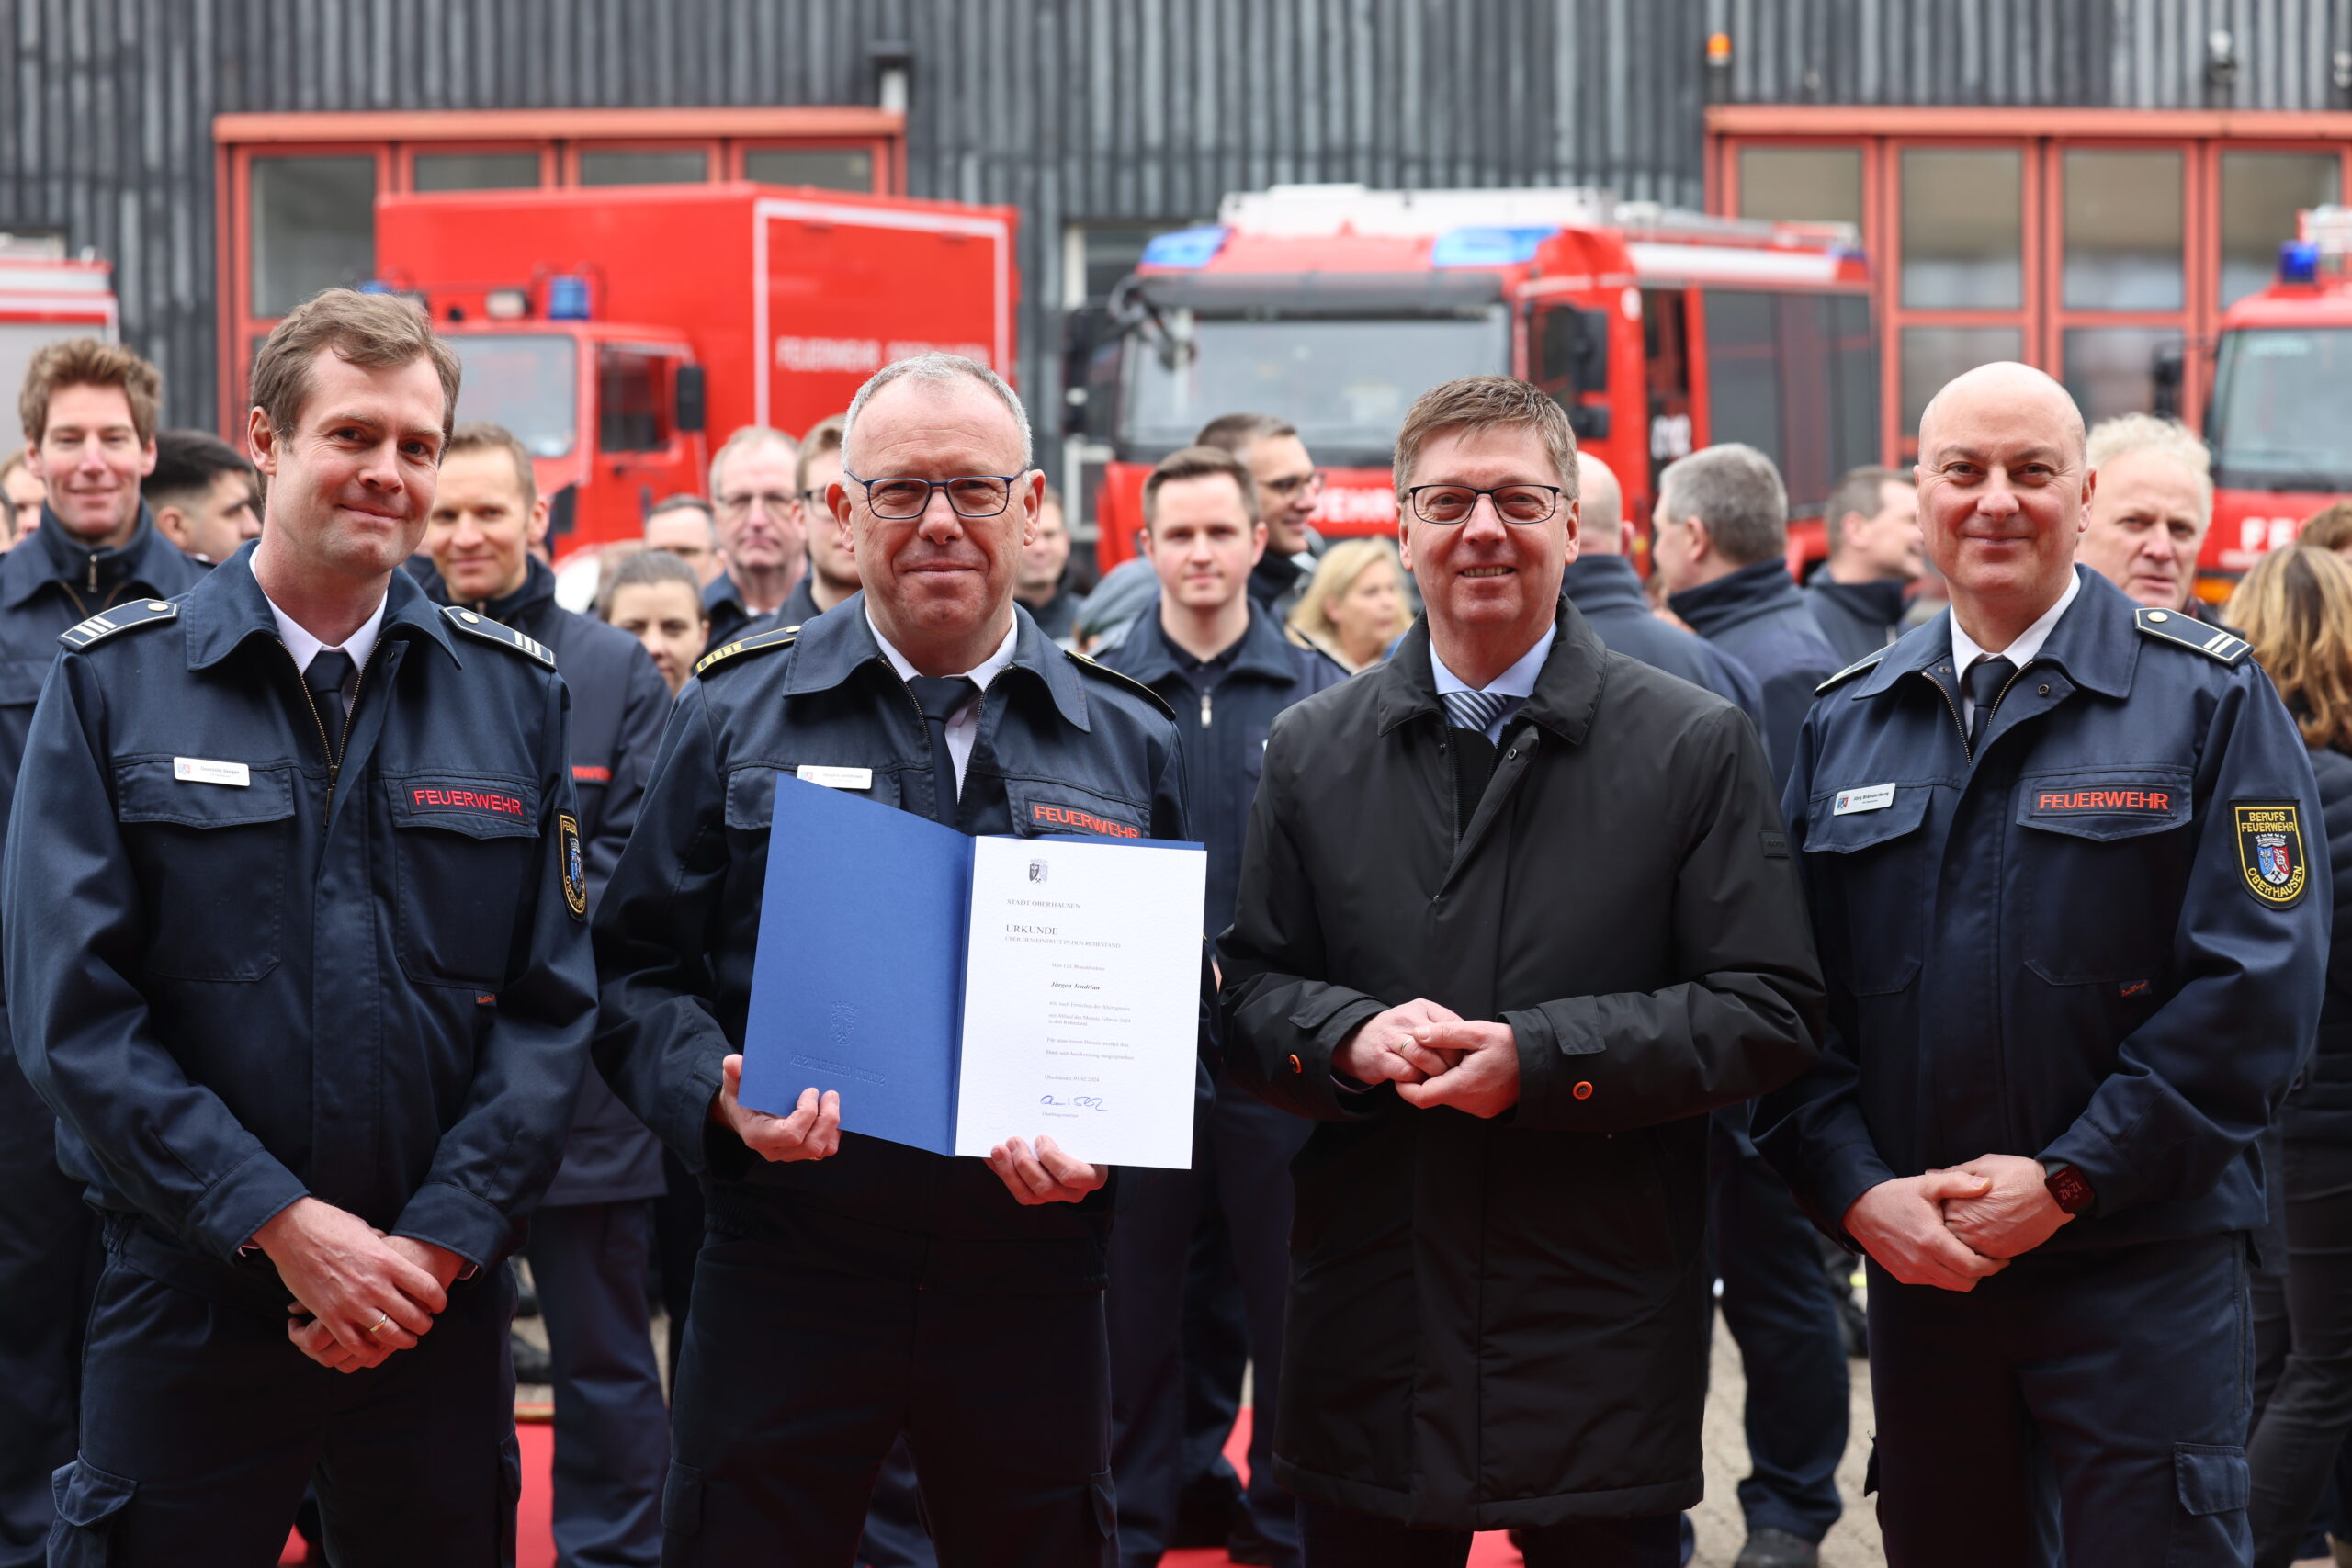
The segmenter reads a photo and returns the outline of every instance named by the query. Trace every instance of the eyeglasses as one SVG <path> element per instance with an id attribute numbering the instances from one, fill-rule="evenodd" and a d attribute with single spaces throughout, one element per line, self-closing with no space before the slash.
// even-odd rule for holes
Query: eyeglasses
<path id="1" fill-rule="evenodd" d="M 907 521 L 922 517 L 933 491 L 945 491 L 951 509 L 960 517 L 977 519 L 1001 514 L 1009 505 L 1014 482 L 1026 475 L 1027 468 L 1014 474 L 962 476 L 944 480 L 902 478 L 866 479 L 844 470 L 842 477 L 865 488 L 868 507 L 878 520 Z"/>
<path id="2" fill-rule="evenodd" d="M 1443 525 L 1466 524 L 1482 496 L 1489 499 L 1496 515 L 1506 524 L 1527 526 L 1545 522 L 1555 513 L 1562 491 L 1555 486 L 1518 484 L 1481 490 L 1459 485 L 1429 485 L 1413 487 L 1405 493 L 1414 515 L 1423 522 Z"/>
<path id="3" fill-rule="evenodd" d="M 797 491 L 797 498 L 803 506 L 821 510 L 825 509 L 827 495 L 827 487 L 817 487 Z"/>
<path id="4" fill-rule="evenodd" d="M 771 515 L 783 515 L 793 504 L 797 497 L 790 491 L 763 491 L 725 494 L 716 498 L 719 511 L 731 515 L 744 515 L 756 503 Z"/>
<path id="5" fill-rule="evenodd" d="M 1311 495 L 1320 492 L 1324 486 L 1324 476 L 1318 469 L 1261 481 L 1257 488 L 1284 501 L 1303 493 Z"/>

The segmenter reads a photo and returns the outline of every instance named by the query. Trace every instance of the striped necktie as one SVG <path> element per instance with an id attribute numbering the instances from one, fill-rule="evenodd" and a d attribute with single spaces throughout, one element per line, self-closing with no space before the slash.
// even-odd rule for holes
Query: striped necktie
<path id="1" fill-rule="evenodd" d="M 1503 694 L 1481 691 L 1463 691 L 1444 692 L 1441 694 L 1450 726 L 1482 734 L 1488 731 L 1512 699 Z"/>

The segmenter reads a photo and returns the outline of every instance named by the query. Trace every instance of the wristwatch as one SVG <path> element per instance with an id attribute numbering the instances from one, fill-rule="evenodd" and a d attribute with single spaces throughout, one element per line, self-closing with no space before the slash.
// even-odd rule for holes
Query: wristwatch
<path id="1" fill-rule="evenodd" d="M 2080 1214 L 2096 1203 L 2096 1192 L 2078 1169 L 2070 1163 L 2044 1161 L 2046 1188 L 2060 1209 L 2069 1215 Z"/>

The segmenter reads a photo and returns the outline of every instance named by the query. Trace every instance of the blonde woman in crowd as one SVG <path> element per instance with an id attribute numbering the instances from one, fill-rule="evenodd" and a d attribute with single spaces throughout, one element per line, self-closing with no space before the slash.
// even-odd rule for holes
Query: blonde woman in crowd
<path id="1" fill-rule="evenodd" d="M 1290 615 L 1288 625 L 1293 639 L 1324 651 L 1352 673 L 1382 661 L 1385 650 L 1409 622 L 1401 563 L 1395 546 L 1385 538 L 1362 538 L 1333 544 L 1321 557 L 1311 582 Z"/>

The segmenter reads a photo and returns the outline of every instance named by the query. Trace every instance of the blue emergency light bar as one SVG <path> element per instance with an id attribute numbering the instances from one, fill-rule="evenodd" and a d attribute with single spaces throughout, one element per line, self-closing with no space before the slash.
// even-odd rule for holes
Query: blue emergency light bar
<path id="1" fill-rule="evenodd" d="M 590 287 L 588 278 L 579 275 L 559 275 L 548 278 L 546 314 L 549 321 L 587 321 L 591 319 Z"/>
<path id="2" fill-rule="evenodd" d="M 2282 243 L 2278 255 L 2278 280 L 2283 284 L 2315 284 L 2318 280 L 2320 252 L 2318 244 L 2301 239 Z"/>
<path id="3" fill-rule="evenodd" d="M 1467 227 L 1452 230 L 1439 236 L 1433 243 L 1430 256 L 1431 265 L 1439 267 L 1498 266 L 1532 263 L 1541 243 L 1557 234 L 1557 228 L 1547 227 Z"/>
<path id="4" fill-rule="evenodd" d="M 1141 258 L 1142 265 L 1177 269 L 1196 269 L 1206 265 L 1219 252 L 1231 231 L 1223 225 L 1197 227 L 1158 235 L 1148 242 Z"/>

